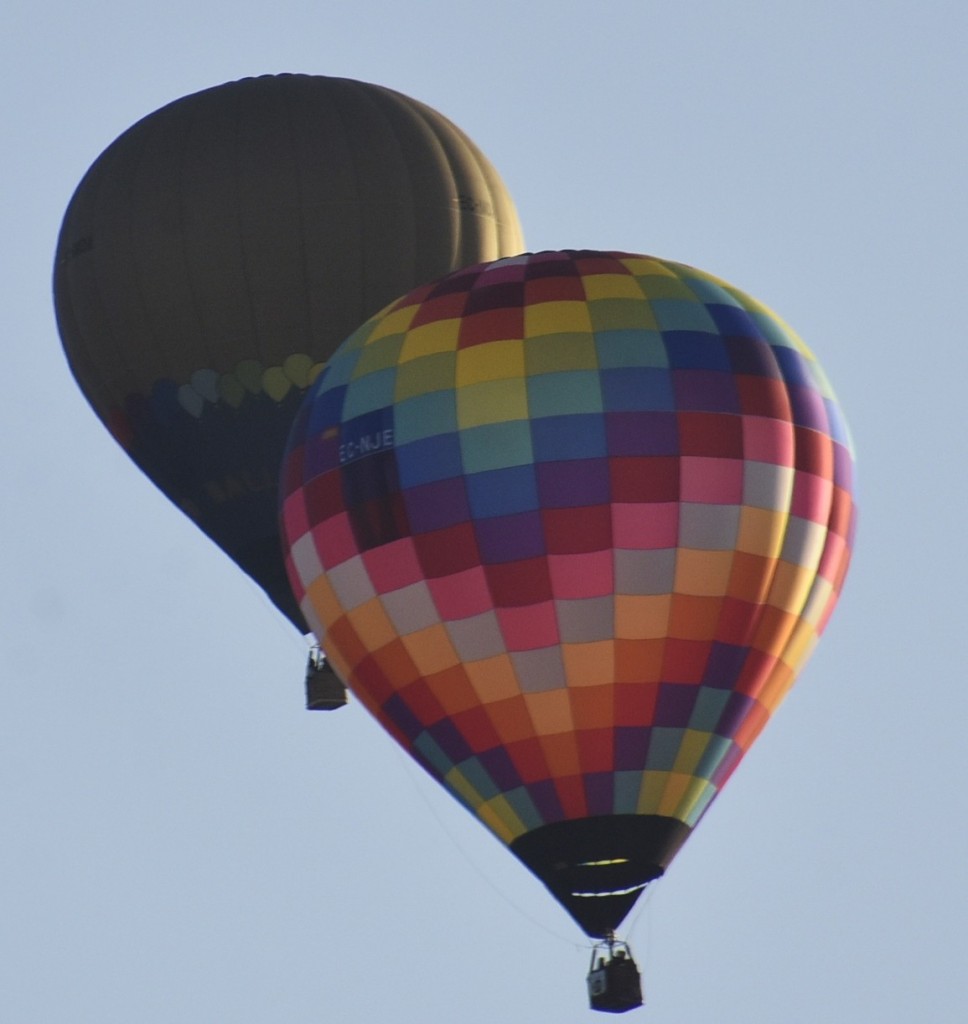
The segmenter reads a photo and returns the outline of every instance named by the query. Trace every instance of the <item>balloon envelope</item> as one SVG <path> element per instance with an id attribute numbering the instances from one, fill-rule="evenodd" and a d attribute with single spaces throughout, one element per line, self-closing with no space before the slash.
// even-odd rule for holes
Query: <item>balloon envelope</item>
<path id="1" fill-rule="evenodd" d="M 54 280 L 57 322 L 72 370 L 96 412 L 144 472 L 250 575 L 299 629 L 306 630 L 286 581 L 278 540 L 276 489 L 282 450 L 298 402 L 312 379 L 340 342 L 369 316 L 411 288 L 458 267 L 518 252 L 524 247 L 514 206 L 494 168 L 461 130 L 428 106 L 380 86 L 335 77 L 284 75 L 245 79 L 188 96 L 153 113 L 124 133 L 95 161 L 70 202 L 58 241 Z"/>
<path id="2" fill-rule="evenodd" d="M 662 874 L 786 693 L 831 613 L 847 569 L 854 521 L 851 444 L 839 407 L 817 362 L 799 338 L 761 304 L 726 283 L 688 266 L 644 256 L 595 252 L 549 252 L 506 259 L 454 273 L 401 299 L 356 331 L 339 350 L 300 409 L 291 437 L 282 485 L 284 538 L 295 596 L 338 671 L 386 729 L 535 873 L 590 935 L 604 936 L 619 924 L 646 883 Z"/>

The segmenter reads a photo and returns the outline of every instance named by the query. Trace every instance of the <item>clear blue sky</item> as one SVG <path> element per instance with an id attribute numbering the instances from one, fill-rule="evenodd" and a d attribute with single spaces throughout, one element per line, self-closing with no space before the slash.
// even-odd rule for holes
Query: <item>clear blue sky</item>
<path id="1" fill-rule="evenodd" d="M 50 270 L 58 223 L 76 183 L 96 155 L 131 122 L 178 96 L 248 74 L 288 71 L 343 75 L 391 86 L 437 107 L 470 134 L 500 170 L 517 202 L 529 248 L 618 248 L 685 261 L 723 277 L 774 307 L 813 346 L 837 389 L 858 443 L 861 519 L 855 563 L 831 626 L 799 684 L 627 932 L 644 971 L 648 1005 L 628 1020 L 760 1024 L 957 1024 L 966 1000 L 966 687 L 962 655 L 966 625 L 965 271 L 968 8 L 956 0 L 789 0 L 439 3 L 178 0 L 149 7 L 112 0 L 86 5 L 8 0 L 0 42 L 4 307 L 0 580 L 0 1019 L 11 1024 L 266 1024 L 589 1022 L 583 979 L 588 955 L 582 936 L 544 890 L 493 839 L 403 757 L 358 705 L 329 717 L 300 709 L 305 645 L 252 585 L 137 472 L 89 410 L 66 369 L 50 306 Z"/>

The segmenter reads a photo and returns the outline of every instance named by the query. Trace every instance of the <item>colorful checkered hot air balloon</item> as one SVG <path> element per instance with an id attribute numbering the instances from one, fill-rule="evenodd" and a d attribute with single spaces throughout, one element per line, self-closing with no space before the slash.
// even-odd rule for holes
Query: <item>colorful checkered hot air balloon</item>
<path id="1" fill-rule="evenodd" d="M 722 281 L 688 266 L 646 256 L 565 250 L 507 258 L 453 273 L 390 304 L 345 341 L 303 404 L 291 434 L 281 490 L 284 541 L 295 598 L 340 675 L 390 734 L 532 870 L 591 937 L 611 936 L 646 884 L 662 874 L 791 686 L 835 605 L 847 568 L 854 526 L 851 443 L 840 409 L 819 365 L 801 340 L 763 305 Z"/>

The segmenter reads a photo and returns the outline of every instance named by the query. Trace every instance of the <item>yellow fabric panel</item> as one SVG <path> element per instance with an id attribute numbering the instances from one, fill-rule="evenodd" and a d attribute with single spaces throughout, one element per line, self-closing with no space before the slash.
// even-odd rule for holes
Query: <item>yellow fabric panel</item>
<path id="1" fill-rule="evenodd" d="M 672 816 L 693 826 L 701 813 L 716 794 L 716 789 L 708 780 L 697 778 L 691 778 L 680 798 L 676 811 Z"/>
<path id="2" fill-rule="evenodd" d="M 490 381 L 503 380 L 509 378 L 524 378 L 525 372 L 524 341 L 519 340 L 494 341 L 484 345 L 477 345 L 459 350 L 457 355 L 456 384 L 458 388 Z"/>
<path id="3" fill-rule="evenodd" d="M 370 339 L 363 348 L 354 368 L 352 375 L 353 379 L 363 378 L 374 372 L 396 367 L 404 338 L 402 334 L 395 334 L 375 340 Z"/>
<path id="4" fill-rule="evenodd" d="M 446 786 L 453 791 L 456 796 L 478 812 L 484 801 L 480 793 L 470 782 L 458 767 L 454 767 L 444 775 L 443 780 Z"/>
<path id="5" fill-rule="evenodd" d="M 833 583 L 823 577 L 818 576 L 813 583 L 813 588 L 807 601 L 802 611 L 802 618 L 815 627 L 819 624 L 836 595 Z"/>
<path id="6" fill-rule="evenodd" d="M 658 814 L 669 772 L 653 770 L 643 773 L 636 811 L 640 814 Z"/>
<path id="7" fill-rule="evenodd" d="M 673 768 L 675 772 L 693 775 L 709 743 L 710 733 L 687 728 L 683 735 Z"/>
<path id="8" fill-rule="evenodd" d="M 526 379 L 520 378 L 516 380 L 491 381 L 467 386 L 457 390 L 458 426 L 462 429 L 488 424 L 528 419 L 528 411 Z"/>
<path id="9" fill-rule="evenodd" d="M 534 376 L 550 373 L 578 370 L 598 370 L 598 355 L 593 334 L 581 333 L 560 333 L 535 337 L 525 337 L 525 355 L 527 374 Z"/>
<path id="10" fill-rule="evenodd" d="M 619 298 L 615 299 L 600 299 L 588 305 L 593 326 L 596 331 L 610 331 L 628 329 L 640 331 L 644 324 L 651 325 L 655 319 L 640 298 L 638 302 L 630 298 Z"/>
<path id="11" fill-rule="evenodd" d="M 736 550 L 772 558 L 778 557 L 781 550 L 789 516 L 784 512 L 746 506 L 741 509 L 739 528 L 736 546 Z"/>
<path id="12" fill-rule="evenodd" d="M 562 332 L 570 333 L 592 331 L 592 325 L 587 305 L 583 302 L 566 300 L 540 303 L 525 306 L 524 311 L 525 336 L 529 338 Z"/>
<path id="13" fill-rule="evenodd" d="M 641 317 L 642 290 L 635 278 L 630 276 L 615 274 L 597 274 L 585 276 L 582 281 L 586 297 L 590 300 L 620 298 L 630 298 L 636 300 L 640 307 Z M 642 326 L 655 328 L 655 324 L 642 323 Z"/>
<path id="14" fill-rule="evenodd" d="M 692 802 L 695 798 L 689 799 L 689 788 L 696 781 L 692 775 L 676 772 L 666 772 L 666 785 L 658 806 L 658 814 L 682 819 L 682 808 L 684 804 Z"/>
<path id="15" fill-rule="evenodd" d="M 365 344 L 369 345 L 392 335 L 401 335 L 408 331 L 418 308 L 412 305 L 405 305 L 400 308 L 384 313 L 380 319 L 368 321 L 369 332 L 366 338 Z"/>
<path id="16" fill-rule="evenodd" d="M 527 829 L 503 795 L 499 795 L 477 807 L 476 812 L 483 824 L 487 827 L 504 843 L 509 844 L 518 836 L 524 833 Z"/>
<path id="17" fill-rule="evenodd" d="M 417 396 L 423 396 L 432 392 L 452 391 L 457 356 L 455 352 L 428 353 L 400 365 L 397 370 L 394 388 L 394 401 L 400 403 Z"/>
<path id="18" fill-rule="evenodd" d="M 399 357 L 400 364 L 429 355 L 445 352 L 453 352 L 457 347 L 457 340 L 461 321 L 457 319 L 446 319 L 418 326 L 407 332 Z"/>
<path id="19" fill-rule="evenodd" d="M 806 603 L 815 577 L 815 569 L 780 560 L 777 564 L 773 584 L 767 598 L 767 603 L 772 606 L 792 613 L 798 616 Z"/>

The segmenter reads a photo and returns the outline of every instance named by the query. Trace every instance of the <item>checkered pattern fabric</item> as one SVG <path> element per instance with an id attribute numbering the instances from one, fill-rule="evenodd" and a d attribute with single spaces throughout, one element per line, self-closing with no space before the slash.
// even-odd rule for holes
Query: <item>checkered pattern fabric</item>
<path id="1" fill-rule="evenodd" d="M 547 823 L 611 814 L 664 815 L 693 827 L 782 699 L 827 621 L 847 570 L 854 523 L 851 441 L 837 402 L 817 362 L 799 338 L 763 305 L 722 281 L 688 266 L 645 256 L 585 251 L 531 253 L 462 270 L 410 293 L 361 326 L 337 352 L 304 403 L 291 434 L 282 483 L 284 547 L 295 597 L 339 674 L 387 730 L 505 843 Z"/>

